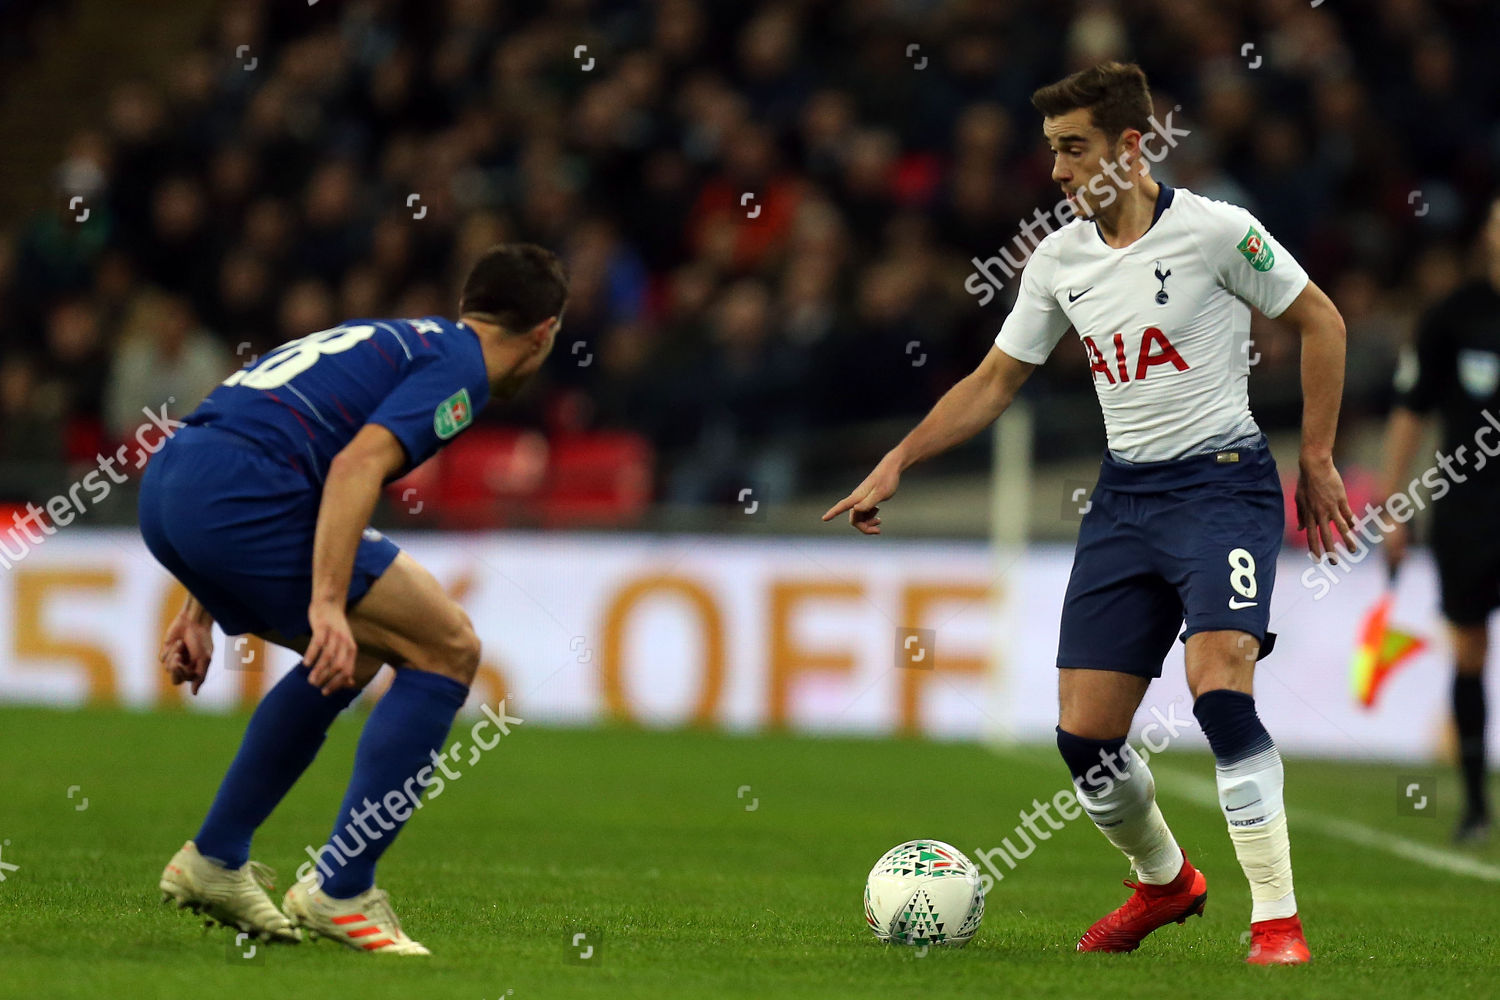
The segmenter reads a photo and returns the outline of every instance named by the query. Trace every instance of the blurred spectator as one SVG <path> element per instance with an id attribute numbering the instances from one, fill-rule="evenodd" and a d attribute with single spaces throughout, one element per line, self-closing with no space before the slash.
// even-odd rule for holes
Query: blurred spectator
<path id="1" fill-rule="evenodd" d="M 111 441 L 123 441 L 143 423 L 143 408 L 158 414 L 164 406 L 168 417 L 185 417 L 235 366 L 218 341 L 201 329 L 189 303 L 180 296 L 149 291 L 136 298 L 123 337 L 115 355 L 106 392 L 106 429 Z"/>
<path id="2" fill-rule="evenodd" d="M 62 412 L 72 418 L 96 420 L 100 417 L 102 392 L 107 376 L 109 353 L 102 336 L 98 313 L 91 303 L 82 298 L 69 298 L 57 302 L 49 312 L 44 344 L 46 349 L 41 375 L 43 383 L 60 400 Z"/>
<path id="3" fill-rule="evenodd" d="M 211 304 L 217 272 L 217 247 L 210 223 L 203 187 L 196 178 L 184 174 L 166 178 L 152 192 L 149 228 L 140 238 L 134 249 L 145 279 L 155 285 L 190 297 L 197 304 Z"/>
<path id="4" fill-rule="evenodd" d="M 769 290 L 755 279 L 743 279 L 726 289 L 714 307 L 708 342 L 687 372 L 691 387 L 684 410 L 677 415 L 698 433 L 693 447 L 678 465 L 669 490 L 671 501 L 696 504 L 733 501 L 746 486 L 769 501 L 787 499 L 795 485 L 797 454 L 790 435 L 803 424 L 807 401 L 800 391 L 806 357 L 774 334 Z"/>
<path id="5" fill-rule="evenodd" d="M 335 300 L 329 288 L 318 280 L 308 279 L 297 282 L 286 291 L 277 314 L 278 343 L 298 338 L 333 327 L 339 320 L 335 312 Z"/>
<path id="6" fill-rule="evenodd" d="M 103 443 L 102 400 L 110 357 L 96 308 L 83 297 L 58 300 L 49 311 L 37 387 L 44 411 L 59 414 L 63 424 L 65 459 L 70 462 L 92 458 Z"/>
<path id="7" fill-rule="evenodd" d="M 60 396 L 43 392 L 38 375 L 38 366 L 32 357 L 22 354 L 10 354 L 0 366 L 0 459 L 7 463 L 40 463 L 61 466 L 65 443 L 64 416 Z M 9 493 L 16 483 L 8 483 L 0 493 L 0 500 L 13 501 L 22 498 Z"/>
<path id="8" fill-rule="evenodd" d="M 249 250 L 236 250 L 225 257 L 220 266 L 215 301 L 216 308 L 209 320 L 238 355 L 267 353 L 277 341 L 272 301 L 273 297 L 271 270 L 262 258 Z"/>

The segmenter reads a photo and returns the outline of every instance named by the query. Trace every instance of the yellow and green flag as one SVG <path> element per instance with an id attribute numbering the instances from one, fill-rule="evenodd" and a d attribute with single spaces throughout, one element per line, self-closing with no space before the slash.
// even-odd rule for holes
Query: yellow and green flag
<path id="1" fill-rule="evenodd" d="M 1426 640 L 1389 625 L 1388 620 L 1394 597 L 1394 588 L 1389 586 L 1365 617 L 1351 666 L 1351 684 L 1355 698 L 1364 708 L 1373 708 L 1385 683 L 1397 668 L 1426 647 Z"/>

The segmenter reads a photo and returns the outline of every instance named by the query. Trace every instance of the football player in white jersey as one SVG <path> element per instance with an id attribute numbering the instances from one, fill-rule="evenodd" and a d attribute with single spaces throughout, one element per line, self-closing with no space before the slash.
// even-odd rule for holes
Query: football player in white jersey
<path id="1" fill-rule="evenodd" d="M 1107 63 L 1081 71 L 1032 95 L 1054 158 L 1053 175 L 1078 217 L 1042 240 L 1023 272 L 1018 300 L 979 368 L 954 386 L 854 491 L 824 514 L 825 522 L 848 510 L 853 526 L 867 535 L 880 533 L 879 505 L 896 493 L 902 471 L 979 433 L 1006 410 L 1021 385 L 1071 327 L 1084 342 L 1109 441 L 1097 488 L 1082 522 L 1060 627 L 1058 743 L 1085 809 L 1107 839 L 1128 857 L 1138 878 L 1128 902 L 1093 925 L 1077 944 L 1080 951 L 1132 951 L 1153 929 L 1204 911 L 1207 882 L 1181 851 L 1156 804 L 1151 772 L 1126 741 L 1132 718 L 1179 630 L 1196 716 L 1214 752 L 1220 803 L 1252 896 L 1250 963 L 1297 965 L 1310 957 L 1294 897 L 1280 753 L 1256 714 L 1251 685 L 1256 660 L 1270 652 L 1269 605 L 1284 521 L 1277 470 L 1247 402 L 1249 309 L 1280 318 L 1300 334 L 1304 408 L 1296 507 L 1312 553 L 1320 559 L 1351 534 L 1353 519 L 1332 454 L 1344 372 L 1345 329 L 1337 308 L 1249 212 L 1153 181 L 1148 167 L 1160 136 L 1144 74 L 1137 66 Z"/>

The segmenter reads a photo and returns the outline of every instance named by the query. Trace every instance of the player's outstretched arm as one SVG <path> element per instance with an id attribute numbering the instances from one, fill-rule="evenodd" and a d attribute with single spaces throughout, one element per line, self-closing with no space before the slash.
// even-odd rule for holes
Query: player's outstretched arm
<path id="1" fill-rule="evenodd" d="M 208 612 L 190 593 L 184 606 L 168 628 L 164 636 L 160 659 L 175 686 L 189 681 L 191 693 L 195 696 L 207 677 L 213 651 L 211 630 L 213 622 Z"/>
<path id="2" fill-rule="evenodd" d="M 1306 530 L 1309 550 L 1316 559 L 1332 553 L 1334 544 L 1340 540 L 1351 550 L 1354 520 L 1340 475 L 1333 464 L 1333 449 L 1344 379 L 1346 330 L 1336 306 L 1316 284 L 1310 281 L 1280 317 L 1294 327 L 1301 336 L 1301 380 L 1304 400 L 1298 486 L 1295 495 L 1299 529 Z"/>
<path id="3" fill-rule="evenodd" d="M 875 469 L 854 491 L 823 515 L 825 523 L 845 511 L 850 511 L 850 523 L 864 534 L 879 534 L 878 504 L 895 494 L 902 472 L 914 464 L 938 454 L 970 438 L 988 426 L 1006 410 L 1036 365 L 1019 361 L 993 346 L 979 366 L 944 395 L 927 415 L 897 446 L 887 453 Z"/>
<path id="4" fill-rule="evenodd" d="M 332 461 L 324 486 L 315 532 L 312 574 L 312 597 L 308 612 L 313 635 L 304 654 L 310 681 L 326 695 L 353 685 L 357 647 L 344 611 L 361 535 L 373 512 L 383 482 L 405 464 L 405 451 L 395 436 L 383 426 L 367 423 Z"/>

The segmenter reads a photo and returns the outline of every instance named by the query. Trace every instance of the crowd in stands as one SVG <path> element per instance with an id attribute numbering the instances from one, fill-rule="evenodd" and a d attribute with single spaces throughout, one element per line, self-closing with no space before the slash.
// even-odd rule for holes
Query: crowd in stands
<path id="1" fill-rule="evenodd" d="M 603 429 L 638 433 L 654 452 L 654 495 L 682 503 L 722 501 L 747 480 L 774 498 L 856 472 L 892 439 L 859 428 L 915 417 L 983 356 L 1014 290 L 983 306 L 964 286 L 975 265 L 1012 241 L 1022 221 L 1059 200 L 1030 91 L 1073 70 L 1111 57 L 1139 61 L 1152 80 L 1158 110 L 1191 132 L 1155 170 L 1160 180 L 1245 205 L 1295 254 L 1344 311 L 1351 335 L 1349 420 L 1380 411 L 1393 357 L 1416 312 L 1462 279 L 1471 235 L 1500 177 L 1500 19 L 1480 0 L 1224 4 L 1203 0 L 745 0 L 363 0 L 318 4 L 226 0 L 194 51 L 165 54 L 160 80 L 127 80 L 81 121 L 56 167 L 56 204 L 0 232 L 0 470 L 86 462 L 139 424 L 142 406 L 183 414 L 230 371 L 280 342 L 363 316 L 454 314 L 457 284 L 471 259 L 495 241 L 531 240 L 556 249 L 569 264 L 573 292 L 554 360 L 518 404 L 484 418 L 551 437 Z M 1067 340 L 1027 389 L 1049 426 L 1097 425 L 1086 361 Z M 1265 424 L 1297 422 L 1297 345 L 1275 324 L 1256 325 L 1254 391 Z M 29 478 L 6 474 L 0 499 L 23 500 Z"/>

